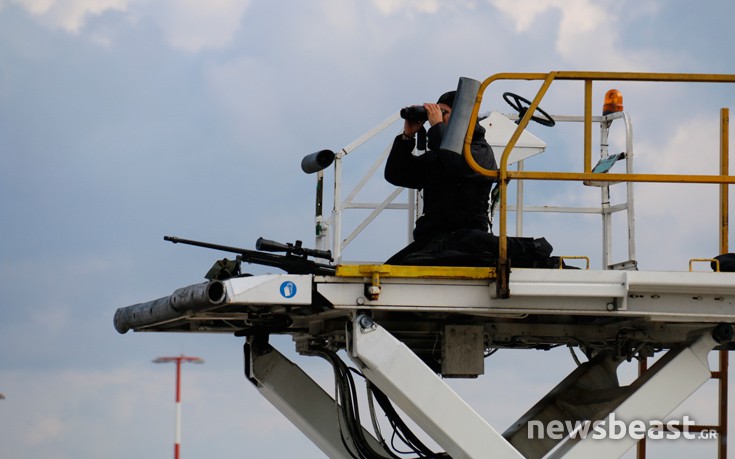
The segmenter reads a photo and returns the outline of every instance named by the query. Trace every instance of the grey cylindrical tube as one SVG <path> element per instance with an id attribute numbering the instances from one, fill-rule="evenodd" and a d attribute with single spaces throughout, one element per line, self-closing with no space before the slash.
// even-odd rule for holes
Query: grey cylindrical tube
<path id="1" fill-rule="evenodd" d="M 120 308 L 116 312 L 114 316 L 114 326 L 119 333 L 123 334 L 132 329 L 157 323 L 163 321 L 177 318 L 187 311 L 199 311 L 223 303 L 226 298 L 226 289 L 222 281 L 214 281 L 181 288 L 176 290 L 172 295 L 147 302 Z"/>
<path id="2" fill-rule="evenodd" d="M 308 174 L 314 173 L 325 169 L 331 165 L 335 158 L 335 153 L 330 150 L 321 150 L 321 151 L 313 153 L 304 157 L 301 163 L 301 167 L 304 172 Z"/>
<path id="3" fill-rule="evenodd" d="M 458 154 L 462 154 L 464 142 L 475 101 L 481 84 L 479 81 L 461 76 L 458 86 L 448 126 L 440 147 L 442 150 L 446 150 L 454 152 Z"/>

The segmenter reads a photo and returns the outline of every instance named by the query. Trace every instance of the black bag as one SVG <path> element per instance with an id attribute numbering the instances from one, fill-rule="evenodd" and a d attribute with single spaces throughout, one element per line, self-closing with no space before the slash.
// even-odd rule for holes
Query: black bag
<path id="1" fill-rule="evenodd" d="M 478 230 L 459 230 L 433 239 L 423 246 L 409 245 L 406 249 L 390 259 L 386 264 L 425 266 L 475 266 L 479 267 L 492 266 L 496 265 L 499 245 L 499 238 L 493 234 Z M 508 237 L 508 254 L 512 267 L 543 268 L 553 268 L 550 258 L 553 248 L 545 238 L 535 238 Z"/>
<path id="2" fill-rule="evenodd" d="M 735 253 L 725 253 L 727 254 L 722 254 L 715 257 L 714 258 L 719 261 L 719 267 L 721 272 L 735 272 Z M 717 269 L 716 264 L 713 260 L 711 263 L 711 269 L 716 272 Z"/>

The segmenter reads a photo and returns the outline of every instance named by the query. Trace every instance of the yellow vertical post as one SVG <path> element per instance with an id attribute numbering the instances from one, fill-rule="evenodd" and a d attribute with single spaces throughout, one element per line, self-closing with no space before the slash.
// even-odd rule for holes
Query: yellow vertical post
<path id="1" fill-rule="evenodd" d="M 509 156 L 526 127 L 543 97 L 556 76 L 557 72 L 550 72 L 546 76 L 542 85 L 524 115 L 519 121 L 516 129 L 507 144 L 500 159 L 498 166 L 499 206 L 499 218 L 500 222 L 499 235 L 498 263 L 497 268 L 496 293 L 499 298 L 508 298 L 510 294 L 509 287 L 510 262 L 507 255 L 507 208 L 508 162 Z"/>
<path id="2" fill-rule="evenodd" d="M 592 140 L 592 80 L 586 78 L 584 85 L 584 166 L 584 172 L 587 173 L 591 172 L 592 164 L 591 158 Z"/>
<path id="3" fill-rule="evenodd" d="M 727 253 L 729 244 L 728 238 L 729 224 L 729 189 L 728 184 L 720 184 L 720 249 L 721 253 Z M 721 108 L 720 152 L 720 175 L 726 176 L 729 175 L 729 108 Z"/>
<path id="4" fill-rule="evenodd" d="M 721 349 L 719 353 L 719 405 L 718 422 L 719 426 L 718 449 L 718 459 L 727 459 L 728 410 L 728 391 L 729 353 L 728 349 Z M 729 249 L 729 184 L 720 184 L 720 253 L 727 253 Z M 722 108 L 720 114 L 721 127 L 720 132 L 720 175 L 725 176 L 729 175 L 729 108 Z"/>

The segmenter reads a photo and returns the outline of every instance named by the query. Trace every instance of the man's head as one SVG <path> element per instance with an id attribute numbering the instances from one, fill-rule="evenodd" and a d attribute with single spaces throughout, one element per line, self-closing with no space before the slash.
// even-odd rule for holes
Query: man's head
<path id="1" fill-rule="evenodd" d="M 437 102 L 437 103 L 442 111 L 443 117 L 443 121 L 448 122 L 449 117 L 451 113 L 454 101 L 456 95 L 456 91 L 450 91 L 441 95 Z"/>
<path id="2" fill-rule="evenodd" d="M 447 105 L 450 110 L 453 106 L 453 103 L 456 95 L 456 91 L 450 91 L 441 95 L 437 102 L 437 104 L 442 104 Z"/>

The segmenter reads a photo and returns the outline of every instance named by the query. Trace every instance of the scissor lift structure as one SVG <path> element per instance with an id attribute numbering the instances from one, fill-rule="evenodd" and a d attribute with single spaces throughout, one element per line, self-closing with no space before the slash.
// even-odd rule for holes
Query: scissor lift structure
<path id="1" fill-rule="evenodd" d="M 629 231 L 628 261 L 611 263 L 608 239 L 604 239 L 603 269 L 537 269 L 513 267 L 507 252 L 507 211 L 524 209 L 520 200 L 514 209 L 506 204 L 509 180 L 567 180 L 601 184 L 604 205 L 591 211 L 601 214 L 605 223 L 613 211 L 628 211 L 628 227 L 633 228 L 632 182 L 705 183 L 720 184 L 720 253 L 728 252 L 728 185 L 735 182 L 728 172 L 728 110 L 721 109 L 721 169 L 716 176 L 683 176 L 634 174 L 631 143 L 625 173 L 593 172 L 591 153 L 591 123 L 609 124 L 616 119 L 626 119 L 622 113 L 592 117 L 592 81 L 673 81 L 699 83 L 735 83 L 735 75 L 705 75 L 554 72 L 546 74 L 499 74 L 479 83 L 471 95 L 464 126 L 475 124 L 485 87 L 498 80 L 541 80 L 539 92 L 518 120 L 518 126 L 501 155 L 496 147 L 500 171 L 485 171 L 471 161 L 467 137 L 460 151 L 477 172 L 498 177 L 500 192 L 498 265 L 485 267 L 420 267 L 346 263 L 341 258 L 341 211 L 348 208 L 356 192 L 343 201 L 336 190 L 333 215 L 325 219 L 321 214 L 321 196 L 317 201 L 318 243 L 330 241 L 339 259 L 334 274 L 274 274 L 214 280 L 185 287 L 164 298 L 118 309 L 115 316 L 116 330 L 232 333 L 245 337 L 245 372 L 253 385 L 329 457 L 394 457 L 379 434 L 359 425 L 350 429 L 345 410 L 353 402 L 348 395 L 330 396 L 298 366 L 269 344 L 270 334 L 291 334 L 299 354 L 327 357 L 339 372 L 343 364 L 335 360 L 336 352 L 343 349 L 365 379 L 416 423 L 445 452 L 435 453 L 419 448 L 418 457 L 482 458 L 612 458 L 621 456 L 637 442 L 631 436 L 614 440 L 567 434 L 561 439 L 528 435 L 536 422 L 609 422 L 610 415 L 622 420 L 663 419 L 712 376 L 707 357 L 712 350 L 719 349 L 726 368 L 735 322 L 735 272 L 649 272 L 636 270 L 633 231 Z M 445 377 L 475 377 L 484 372 L 484 358 L 489 349 L 547 349 L 559 344 L 579 348 L 589 357 L 502 433 L 491 426 L 448 386 Z M 584 86 L 585 114 L 575 120 L 584 123 L 584 170 L 578 173 L 509 171 L 509 157 L 551 83 L 558 80 L 579 80 Z M 660 351 L 666 353 L 629 385 L 620 385 L 616 372 L 621 361 L 651 356 Z M 610 182 L 624 182 L 629 190 L 622 205 L 605 204 L 606 188 Z M 373 209 L 404 208 L 413 213 L 420 200 L 394 205 L 395 192 Z M 338 180 L 340 161 L 353 147 L 338 152 L 334 171 Z M 724 458 L 727 431 L 721 430 L 719 455 Z"/>

